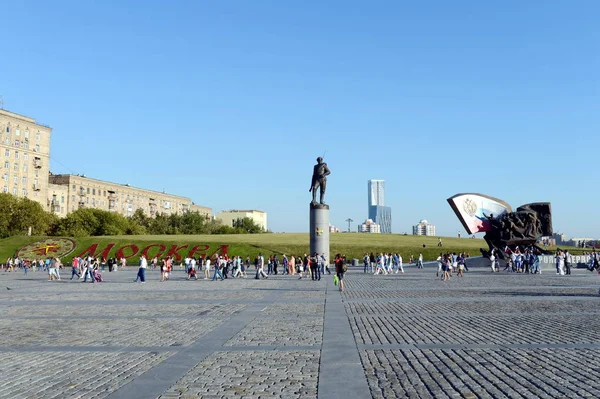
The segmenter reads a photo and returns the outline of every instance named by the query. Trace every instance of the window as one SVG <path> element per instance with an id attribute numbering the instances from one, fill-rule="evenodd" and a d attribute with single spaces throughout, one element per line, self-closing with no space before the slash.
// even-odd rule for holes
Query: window
<path id="1" fill-rule="evenodd" d="M 22 184 L 24 184 L 24 186 L 27 182 L 27 178 L 28 177 L 24 176 L 22 178 Z"/>
<path id="2" fill-rule="evenodd" d="M 72 189 L 75 190 L 76 190 L 76 185 L 72 185 Z"/>
<path id="3" fill-rule="evenodd" d="M 26 140 L 23 144 L 23 148 L 28 150 L 29 148 L 29 144 Z"/>
<path id="4" fill-rule="evenodd" d="M 71 201 L 74 202 L 75 200 L 75 195 L 72 195 L 72 197 Z"/>
<path id="5" fill-rule="evenodd" d="M 3 191 L 4 193 L 8 193 L 8 188 L 5 184 L 5 186 L 3 186 Z"/>
<path id="6" fill-rule="evenodd" d="M 23 158 L 26 162 L 28 159 L 28 154 L 24 153 L 26 154 L 23 154 Z"/>
<path id="7" fill-rule="evenodd" d="M 23 172 L 27 172 L 27 165 L 25 164 L 23 164 Z M 35 170 L 36 172 L 36 177 L 37 175 L 37 169 Z"/>
<path id="8" fill-rule="evenodd" d="M 36 185 L 37 187 L 38 183 L 38 179 L 34 179 L 34 185 Z"/>
<path id="9" fill-rule="evenodd" d="M 64 203 L 65 201 L 65 197 L 63 196 L 65 195 L 61 196 L 61 203 Z"/>
<path id="10" fill-rule="evenodd" d="M 16 174 L 14 177 L 13 175 L 13 180 L 14 184 L 18 184 L 18 177 Z"/>
<path id="11" fill-rule="evenodd" d="M 103 194 L 106 198 L 107 194 L 106 189 L 105 191 L 104 189 Z"/>
<path id="12" fill-rule="evenodd" d="M 36 141 L 40 141 L 40 132 L 37 132 L 36 135 Z"/>
<path id="13" fill-rule="evenodd" d="M 24 134 L 24 136 L 27 140 L 29 137 L 29 132 L 27 129 Z"/>
<path id="14" fill-rule="evenodd" d="M 96 195 L 96 191 L 95 188 L 92 190 L 92 194 L 95 195 Z"/>
<path id="15" fill-rule="evenodd" d="M 20 147 L 20 140 L 15 140 L 14 145 L 14 146 L 19 147 Z"/>
<path id="16" fill-rule="evenodd" d="M 5 173 L 3 176 L 3 180 L 6 181 L 8 181 L 9 177 L 8 174 Z"/>
<path id="17" fill-rule="evenodd" d="M 90 189 L 88 186 L 87 190 L 87 194 L 90 194 Z"/>
<path id="18" fill-rule="evenodd" d="M 34 169 L 34 173 L 37 178 L 39 175 L 39 170 L 38 169 Z"/>
<path id="19" fill-rule="evenodd" d="M 20 129 L 17 128 L 15 131 L 15 135 L 18 136 L 20 136 Z"/>
<path id="20" fill-rule="evenodd" d="M 92 198 L 92 206 L 96 207 L 95 206 L 96 204 L 95 199 L 96 198 Z"/>
<path id="21" fill-rule="evenodd" d="M 4 168 L 8 169 L 10 166 L 9 167 L 9 163 L 7 160 L 4 164 Z"/>
<path id="22" fill-rule="evenodd" d="M 17 195 L 17 192 L 18 190 L 15 186 L 12 191 L 13 193 L 13 195 Z"/>
<path id="23" fill-rule="evenodd" d="M 40 147 L 38 143 L 37 145 L 36 143 L 34 151 L 38 152 L 40 151 Z"/>
<path id="24" fill-rule="evenodd" d="M 62 207 L 61 208 L 61 213 L 64 213 L 64 209 L 66 208 Z"/>
<path id="25" fill-rule="evenodd" d="M 10 150 L 6 149 L 5 152 L 5 157 L 9 157 L 10 155 Z"/>
<path id="26" fill-rule="evenodd" d="M 15 159 L 19 159 L 19 152 L 17 151 L 15 151 Z"/>
<path id="27" fill-rule="evenodd" d="M 89 197 L 86 197 L 86 203 L 89 204 Z"/>
<path id="28" fill-rule="evenodd" d="M 19 170 L 19 165 L 18 163 L 14 163 L 14 170 L 17 171 Z"/>
<path id="29" fill-rule="evenodd" d="M 10 133 L 10 125 L 6 127 L 6 133 Z"/>
<path id="30" fill-rule="evenodd" d="M 25 196 L 27 195 L 27 191 L 24 187 L 22 190 L 22 195 Z"/>

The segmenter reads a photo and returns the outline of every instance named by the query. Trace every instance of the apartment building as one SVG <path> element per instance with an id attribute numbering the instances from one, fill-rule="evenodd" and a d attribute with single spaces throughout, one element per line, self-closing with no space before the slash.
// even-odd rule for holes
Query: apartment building
<path id="1" fill-rule="evenodd" d="M 142 209 L 146 215 L 153 216 L 159 213 L 166 214 L 178 214 L 190 211 L 197 211 L 209 217 L 213 211 L 209 208 L 200 206 L 193 203 L 190 198 L 178 196 L 166 193 L 133 187 L 128 184 L 119 184 L 95 179 L 80 175 L 63 174 L 61 175 L 49 175 L 48 203 L 52 210 L 61 217 L 80 208 L 92 208 L 115 212 L 125 216 L 132 216 L 137 209 Z"/>
<path id="2" fill-rule="evenodd" d="M 10 193 L 16 196 L 25 197 L 38 202 L 47 210 L 47 194 L 50 154 L 50 138 L 52 130 L 49 126 L 38 123 L 32 118 L 8 111 L 0 109 L 0 154 L 1 158 L 0 163 L 1 170 L 0 177 L 1 192 Z"/>
<path id="3" fill-rule="evenodd" d="M 129 186 L 90 178 L 83 175 L 54 175 L 50 173 L 50 138 L 52 131 L 51 127 L 38 123 L 32 118 L 1 109 L 0 111 L 0 191 L 29 199 L 39 202 L 45 210 L 53 212 L 62 217 L 75 210 L 84 207 L 100 209 L 117 212 L 125 216 L 131 216 L 138 209 L 143 209 L 147 215 L 153 216 L 159 213 L 169 214 L 196 211 L 211 218 L 212 209 L 197 205 L 188 198 Z"/>

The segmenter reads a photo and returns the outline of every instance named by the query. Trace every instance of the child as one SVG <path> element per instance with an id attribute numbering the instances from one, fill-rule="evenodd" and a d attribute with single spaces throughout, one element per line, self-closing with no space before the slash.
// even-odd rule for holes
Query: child
<path id="1" fill-rule="evenodd" d="M 196 281 L 197 279 L 196 272 L 195 268 L 191 267 L 190 267 L 188 271 L 188 275 L 187 280 L 191 280 L 189 279 L 194 278 Z"/>

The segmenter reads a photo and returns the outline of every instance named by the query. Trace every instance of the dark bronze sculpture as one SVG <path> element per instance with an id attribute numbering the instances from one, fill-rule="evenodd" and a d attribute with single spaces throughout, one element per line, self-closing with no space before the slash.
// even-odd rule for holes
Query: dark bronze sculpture
<path id="1" fill-rule="evenodd" d="M 469 234 L 473 234 L 477 232 L 486 232 L 484 238 L 488 244 L 489 250 L 481 249 L 482 254 L 487 257 L 493 252 L 501 258 L 505 258 L 505 247 L 514 250 L 517 246 L 521 249 L 534 246 L 542 253 L 547 252 L 535 245 L 540 237 L 552 235 L 551 204 L 546 202 L 526 204 L 512 211 L 509 204 L 495 198 L 479 194 L 457 194 L 447 200 Z"/>
<path id="2" fill-rule="evenodd" d="M 325 205 L 324 201 L 324 197 L 326 189 L 326 185 L 327 177 L 330 173 L 326 163 L 324 162 L 322 157 L 317 157 L 317 163 L 314 167 L 313 172 L 311 186 L 308 192 L 312 191 L 312 200 L 311 205 Z M 317 204 L 316 197 L 317 189 L 321 190 L 320 191 L 320 200 Z"/>

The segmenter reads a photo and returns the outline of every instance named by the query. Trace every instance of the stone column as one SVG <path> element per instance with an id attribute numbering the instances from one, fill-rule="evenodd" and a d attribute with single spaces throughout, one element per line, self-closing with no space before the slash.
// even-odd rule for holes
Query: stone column
<path id="1" fill-rule="evenodd" d="M 331 264 L 332 260 L 330 256 L 329 231 L 329 206 L 324 204 L 310 204 L 310 253 L 311 257 L 316 251 L 319 255 L 324 253 L 329 264 Z"/>

